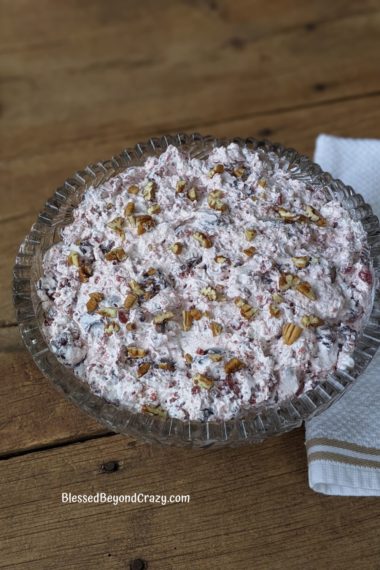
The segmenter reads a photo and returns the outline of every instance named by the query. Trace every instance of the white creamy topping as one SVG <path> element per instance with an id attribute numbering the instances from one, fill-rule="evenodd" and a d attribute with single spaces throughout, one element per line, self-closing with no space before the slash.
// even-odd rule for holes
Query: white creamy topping
<path id="1" fill-rule="evenodd" d="M 337 201 L 330 201 L 321 187 L 311 187 L 282 169 L 277 156 L 232 145 L 216 148 L 206 160 L 191 159 L 172 146 L 159 156 L 148 159 L 143 167 L 130 168 L 97 188 L 90 188 L 74 212 L 74 221 L 62 230 L 62 241 L 51 247 L 44 257 L 44 275 L 37 290 L 45 308 L 45 334 L 54 353 L 100 396 L 137 411 L 167 412 L 169 416 L 184 419 L 229 419 L 258 402 L 282 400 L 309 389 L 337 368 L 352 367 L 351 354 L 370 300 L 372 276 L 363 256 L 366 242 L 364 230 Z M 133 279 L 141 290 L 130 310 L 123 305 L 133 291 Z M 286 324 L 295 325 L 297 339 L 285 336 Z M 138 358 L 130 358 L 130 347 L 143 349 Z M 165 312 L 171 316 L 160 325 L 153 320 Z M 183 311 L 191 311 L 188 326 L 183 326 Z M 305 267 L 296 267 L 294 257 L 305 258 Z M 134 213 L 128 216 L 125 207 L 133 201 Z M 281 285 L 289 276 L 294 282 L 287 288 Z M 94 293 L 99 294 L 92 307 L 87 304 Z M 139 215 L 151 215 L 151 220 L 139 222 Z M 172 252 L 172 244 L 179 244 L 180 251 Z M 304 285 L 311 293 L 301 292 Z M 212 326 L 219 329 L 213 336 Z M 305 317 L 315 318 L 311 324 Z"/>

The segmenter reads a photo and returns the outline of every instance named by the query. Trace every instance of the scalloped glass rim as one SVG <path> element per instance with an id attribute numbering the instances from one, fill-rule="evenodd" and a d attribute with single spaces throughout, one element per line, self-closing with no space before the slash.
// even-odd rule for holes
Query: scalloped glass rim
<path id="1" fill-rule="evenodd" d="M 265 140 L 260 141 L 253 138 L 220 139 L 198 134 L 179 134 L 152 139 L 125 150 L 110 160 L 90 165 L 67 180 L 47 202 L 19 249 L 14 268 L 13 293 L 18 322 L 23 340 L 40 370 L 71 400 L 88 413 L 114 431 L 151 441 L 184 446 L 237 445 L 248 442 L 259 442 L 270 436 L 283 433 L 301 425 L 302 421 L 322 411 L 345 392 L 371 361 L 380 343 L 380 303 L 379 286 L 380 260 L 380 226 L 370 207 L 353 189 L 334 179 L 306 157 L 293 150 Z M 324 188 L 330 195 L 341 202 L 355 220 L 360 220 L 367 234 L 369 247 L 366 254 L 375 274 L 373 304 L 353 355 L 355 366 L 350 372 L 339 371 L 307 392 L 285 402 L 262 405 L 251 408 L 244 416 L 227 421 L 185 421 L 142 414 L 106 401 L 92 392 L 87 384 L 74 375 L 72 371 L 59 362 L 50 350 L 42 333 L 43 311 L 36 294 L 35 283 L 41 274 L 42 256 L 49 246 L 60 239 L 60 229 L 70 221 L 72 211 L 78 204 L 84 191 L 91 185 L 97 186 L 129 166 L 142 164 L 148 156 L 161 154 L 169 145 L 175 145 L 194 157 L 203 158 L 216 146 L 229 144 L 231 142 L 267 153 L 274 152 L 279 158 L 282 165 L 294 177 Z"/>

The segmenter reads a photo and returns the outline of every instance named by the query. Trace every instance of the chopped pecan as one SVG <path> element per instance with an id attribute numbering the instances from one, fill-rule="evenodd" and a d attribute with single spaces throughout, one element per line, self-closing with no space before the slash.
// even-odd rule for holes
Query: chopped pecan
<path id="1" fill-rule="evenodd" d="M 136 302 L 138 297 L 134 294 L 132 293 L 128 293 L 124 301 L 123 305 L 127 310 L 131 309 Z"/>
<path id="2" fill-rule="evenodd" d="M 224 364 L 224 369 L 227 374 L 230 374 L 238 371 L 245 367 L 244 363 L 239 359 L 235 357 L 234 357 L 228 361 Z"/>
<path id="3" fill-rule="evenodd" d="M 137 235 L 141 235 L 149 231 L 155 226 L 155 222 L 151 215 L 146 215 L 142 214 L 135 217 L 137 228 Z"/>
<path id="4" fill-rule="evenodd" d="M 173 362 L 167 361 L 162 361 L 158 363 L 158 367 L 159 369 L 167 371 L 171 371 L 171 372 L 175 371 L 175 365 Z"/>
<path id="5" fill-rule="evenodd" d="M 147 354 L 147 350 L 134 346 L 130 346 L 128 347 L 127 348 L 127 355 L 129 358 L 136 359 L 145 357 Z"/>
<path id="6" fill-rule="evenodd" d="M 160 313 L 154 316 L 153 321 L 154 324 L 161 324 L 166 322 L 174 318 L 174 313 L 173 313 L 170 311 L 165 311 L 167 312 Z"/>
<path id="7" fill-rule="evenodd" d="M 129 286 L 133 293 L 138 296 L 143 296 L 145 293 L 144 289 L 141 286 L 136 280 L 132 280 L 129 282 Z"/>
<path id="8" fill-rule="evenodd" d="M 124 210 L 124 214 L 126 217 L 130 216 L 134 213 L 135 209 L 135 203 L 131 201 L 125 206 Z"/>
<path id="9" fill-rule="evenodd" d="M 193 319 L 195 320 L 199 320 L 202 318 L 203 314 L 200 310 L 196 308 L 192 308 L 191 310 L 190 308 L 190 313 Z"/>
<path id="10" fill-rule="evenodd" d="M 208 286 L 201 289 L 201 294 L 211 301 L 213 301 L 217 300 L 217 291 L 213 288 L 209 286 Z"/>
<path id="11" fill-rule="evenodd" d="M 110 322 L 110 323 L 105 324 L 104 331 L 107 336 L 113 335 L 111 334 L 115 333 L 119 332 L 120 328 L 120 326 L 115 322 Z"/>
<path id="12" fill-rule="evenodd" d="M 172 244 L 170 248 L 172 252 L 176 255 L 178 255 L 182 253 L 183 248 L 183 244 L 179 242 L 175 242 L 177 243 Z"/>
<path id="13" fill-rule="evenodd" d="M 223 358 L 221 354 L 217 353 L 208 353 L 208 357 L 214 362 L 220 362 Z"/>
<path id="14" fill-rule="evenodd" d="M 253 257 L 253 256 L 256 252 L 257 251 L 255 247 L 251 246 L 251 247 L 244 249 L 243 248 L 243 253 L 249 257 Z"/>
<path id="15" fill-rule="evenodd" d="M 296 257 L 292 257 L 293 264 L 298 268 L 303 268 L 307 267 L 310 261 L 310 258 L 307 256 L 298 256 Z"/>
<path id="16" fill-rule="evenodd" d="M 198 193 L 196 188 L 195 187 L 191 187 L 188 191 L 187 193 L 187 197 L 192 201 L 197 201 L 198 199 Z"/>
<path id="17" fill-rule="evenodd" d="M 89 282 L 88 281 L 90 276 L 92 276 L 93 272 L 91 265 L 85 261 L 81 261 L 79 268 L 79 279 L 81 283 Z"/>
<path id="18" fill-rule="evenodd" d="M 209 325 L 210 328 L 214 337 L 220 335 L 223 329 L 223 326 L 220 324 L 214 321 L 211 321 Z"/>
<path id="19" fill-rule="evenodd" d="M 193 358 L 190 353 L 185 353 L 184 355 L 184 359 L 187 364 L 191 364 L 193 362 Z"/>
<path id="20" fill-rule="evenodd" d="M 94 312 L 98 307 L 99 303 L 104 299 L 104 294 L 99 292 L 92 292 L 94 293 L 90 293 L 89 297 L 90 297 L 86 304 L 87 311 L 90 313 Z"/>
<path id="21" fill-rule="evenodd" d="M 209 207 L 217 211 L 223 212 L 227 210 L 228 206 L 220 199 L 224 196 L 224 193 L 220 190 L 212 190 L 208 195 L 207 199 Z"/>
<path id="22" fill-rule="evenodd" d="M 203 374 L 198 373 L 193 376 L 193 383 L 197 386 L 199 386 L 207 390 L 210 390 L 214 384 L 214 380 L 211 378 Z"/>
<path id="23" fill-rule="evenodd" d="M 301 319 L 301 323 L 305 328 L 322 326 L 324 323 L 324 321 L 318 317 L 314 315 L 304 315 Z"/>
<path id="24" fill-rule="evenodd" d="M 312 300 L 316 300 L 316 296 L 311 286 L 308 282 L 301 282 L 296 286 L 296 290 L 305 296 Z"/>
<path id="25" fill-rule="evenodd" d="M 300 220 L 300 215 L 290 211 L 284 208 L 280 207 L 277 211 L 282 219 L 287 222 L 295 222 Z"/>
<path id="26" fill-rule="evenodd" d="M 326 225 L 326 221 L 320 214 L 320 213 L 310 206 L 307 206 L 305 210 L 305 216 L 311 221 L 317 225 L 321 227 L 327 226 Z"/>
<path id="27" fill-rule="evenodd" d="M 185 310 L 183 311 L 182 312 L 182 322 L 183 330 L 186 332 L 190 330 L 192 326 L 193 322 L 193 318 L 191 314 L 191 311 Z"/>
<path id="28" fill-rule="evenodd" d="M 125 219 L 124 218 L 119 216 L 110 221 L 110 222 L 106 225 L 121 237 L 121 238 L 125 238 L 125 233 L 123 229 L 125 221 Z"/>
<path id="29" fill-rule="evenodd" d="M 276 318 L 279 318 L 281 315 L 281 311 L 278 305 L 274 303 L 272 303 L 269 305 L 269 309 L 270 315 Z"/>
<path id="30" fill-rule="evenodd" d="M 117 308 L 113 307 L 104 307 L 96 311 L 98 314 L 104 317 L 112 318 L 116 318 L 118 312 Z"/>
<path id="31" fill-rule="evenodd" d="M 213 244 L 212 245 L 212 241 L 209 236 L 201 232 L 195 232 L 193 235 L 194 239 L 195 239 L 199 242 L 202 247 L 207 248 L 211 248 Z"/>
<path id="32" fill-rule="evenodd" d="M 139 189 L 137 185 L 131 185 L 128 189 L 127 191 L 129 194 L 136 195 L 139 193 Z"/>
<path id="33" fill-rule="evenodd" d="M 245 237 L 247 240 L 248 241 L 253 241 L 255 238 L 257 234 L 257 232 L 256 230 L 252 228 L 249 228 L 244 231 Z"/>
<path id="34" fill-rule="evenodd" d="M 152 215 L 153 214 L 157 214 L 161 212 L 161 206 L 158 204 L 152 204 L 148 209 L 148 213 Z"/>
<path id="35" fill-rule="evenodd" d="M 79 255 L 77 252 L 73 251 L 68 255 L 67 262 L 67 264 L 70 266 L 80 267 L 80 262 Z"/>
<path id="36" fill-rule="evenodd" d="M 282 273 L 279 278 L 278 286 L 279 286 L 280 291 L 285 291 L 289 289 L 290 288 L 296 287 L 300 282 L 299 278 L 293 274 L 287 273 L 288 274 Z"/>
<path id="37" fill-rule="evenodd" d="M 186 186 L 186 181 L 182 180 L 180 180 L 177 182 L 176 189 L 176 193 L 182 193 L 184 190 Z"/>
<path id="38" fill-rule="evenodd" d="M 223 164 L 216 164 L 209 172 L 209 177 L 212 178 L 215 174 L 219 174 L 223 173 L 225 169 Z"/>
<path id="39" fill-rule="evenodd" d="M 248 320 L 252 319 L 257 312 L 258 311 L 243 299 L 241 297 L 237 297 L 235 300 L 235 304 L 240 308 L 240 313 L 244 318 Z"/>
<path id="40" fill-rule="evenodd" d="M 149 363 L 143 363 L 137 367 L 137 377 L 139 378 L 143 376 L 150 370 L 151 366 L 151 364 Z"/>
<path id="41" fill-rule="evenodd" d="M 112 249 L 108 252 L 105 255 L 105 259 L 108 261 L 118 261 L 120 262 L 126 259 L 126 254 L 125 250 L 121 247 L 117 247 L 117 248 Z"/>
<path id="42" fill-rule="evenodd" d="M 241 166 L 240 166 L 233 168 L 233 174 L 238 178 L 240 178 L 244 176 L 246 172 L 245 168 Z"/>
<path id="43" fill-rule="evenodd" d="M 146 201 L 150 201 L 152 202 L 155 200 L 157 184 L 153 181 L 149 181 L 145 186 L 143 192 L 143 196 Z"/>
<path id="44" fill-rule="evenodd" d="M 219 264 L 229 263 L 230 262 L 229 258 L 226 257 L 222 255 L 217 255 L 216 257 L 215 255 L 214 261 Z"/>

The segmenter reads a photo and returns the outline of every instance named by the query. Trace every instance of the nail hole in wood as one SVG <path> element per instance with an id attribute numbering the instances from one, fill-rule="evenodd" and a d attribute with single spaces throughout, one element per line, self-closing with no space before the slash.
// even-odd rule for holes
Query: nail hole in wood
<path id="1" fill-rule="evenodd" d="M 109 473 L 116 472 L 119 468 L 119 463 L 116 461 L 110 461 L 102 464 L 100 468 L 101 472 L 105 473 Z"/>

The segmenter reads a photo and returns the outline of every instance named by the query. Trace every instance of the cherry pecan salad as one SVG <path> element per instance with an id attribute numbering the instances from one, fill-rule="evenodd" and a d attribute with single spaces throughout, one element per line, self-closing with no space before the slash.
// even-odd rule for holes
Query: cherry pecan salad
<path id="1" fill-rule="evenodd" d="M 332 201 L 323 188 L 309 186 L 284 169 L 276 155 L 233 145 L 216 147 L 206 159 L 190 158 L 171 145 L 160 156 L 148 158 L 143 166 L 131 167 L 96 188 L 89 188 L 74 213 L 74 221 L 62 230 L 62 240 L 47 251 L 44 258 L 44 274 L 37 287 L 45 312 L 44 333 L 58 359 L 69 367 L 101 397 L 130 409 L 174 418 L 198 420 L 230 419 L 261 402 L 276 402 L 305 392 L 336 369 L 352 367 L 351 355 L 372 295 L 372 273 L 365 261 L 366 236 L 363 229 L 337 201 Z"/>

